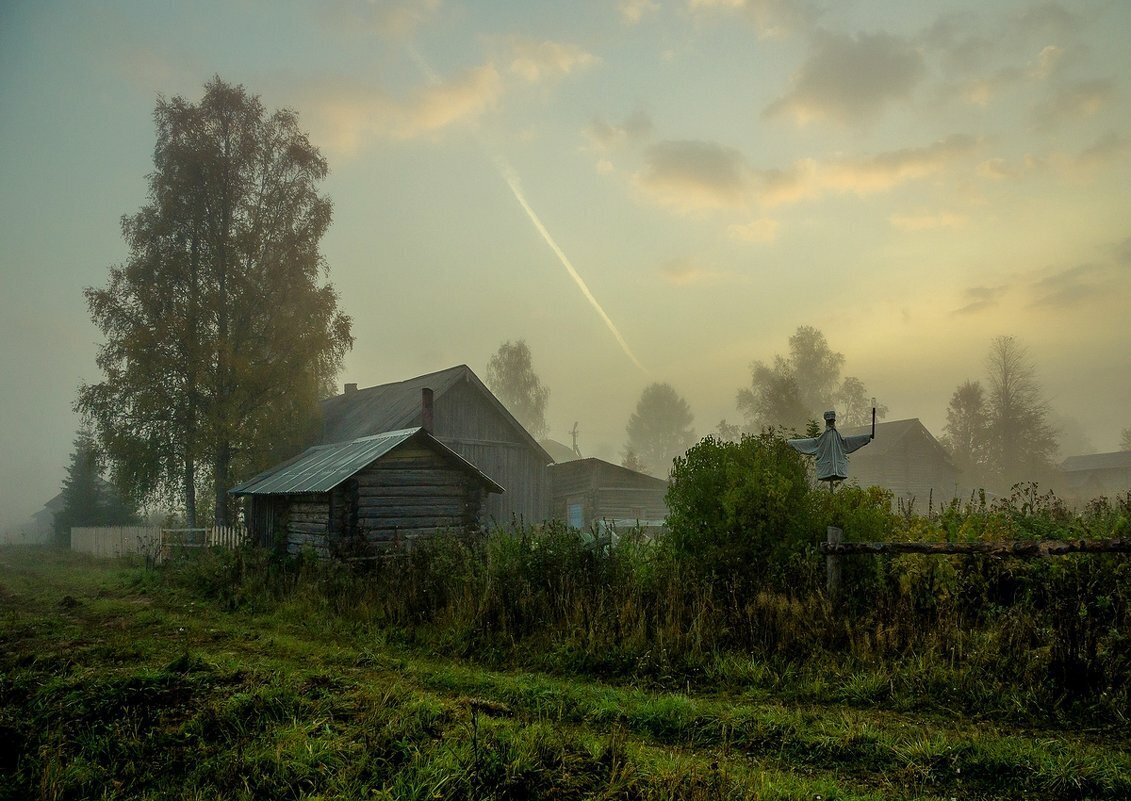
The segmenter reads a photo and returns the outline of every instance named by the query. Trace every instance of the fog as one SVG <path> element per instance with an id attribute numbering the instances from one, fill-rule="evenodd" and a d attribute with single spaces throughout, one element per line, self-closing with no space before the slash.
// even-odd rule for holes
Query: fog
<path id="1" fill-rule="evenodd" d="M 118 221 L 144 204 L 154 145 L 152 114 L 157 95 L 199 98 L 212 75 L 243 85 L 270 108 L 291 107 L 332 166 L 321 190 L 334 201 L 334 220 L 321 248 L 357 340 L 339 380 L 366 387 L 464 363 L 480 374 L 502 341 L 525 339 L 549 396 L 550 437 L 568 443 L 576 421 L 582 453 L 620 462 L 628 418 L 648 383 L 667 381 L 690 403 L 698 435 L 710 434 L 721 419 L 742 423 L 734 397 L 750 380 L 750 363 L 784 354 L 798 325 L 816 326 L 895 419 L 917 417 L 939 437 L 951 392 L 965 379 L 983 379 L 991 339 L 1011 334 L 1026 348 L 1062 439 L 1061 456 L 1117 449 L 1131 396 L 1126 307 L 1131 297 L 1131 68 L 1123 39 L 1131 26 L 1130 4 L 1021 2 L 984 9 L 956 0 L 912 8 L 903 3 L 834 4 L 822 11 L 798 4 L 689 3 L 484 6 L 407 0 L 379 5 L 346 2 L 282 14 L 270 3 L 186 5 L 163 9 L 123 1 L 92 8 L 10 3 L 0 13 L 0 367 L 0 527 L 18 525 L 59 491 L 79 418 L 71 410 L 78 385 L 100 379 L 94 360 L 100 340 L 81 295 L 128 255 Z"/>

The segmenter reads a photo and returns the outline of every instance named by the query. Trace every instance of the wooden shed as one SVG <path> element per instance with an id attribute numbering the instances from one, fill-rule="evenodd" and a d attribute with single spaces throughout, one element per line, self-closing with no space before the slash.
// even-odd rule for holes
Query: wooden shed
<path id="1" fill-rule="evenodd" d="M 254 542 L 296 552 L 308 547 L 325 556 L 340 551 L 374 551 L 394 544 L 410 548 L 413 542 L 445 530 L 476 530 L 480 525 L 486 495 L 503 493 L 502 487 L 422 428 L 409 428 L 312 448 L 230 490 L 231 495 L 248 497 L 248 526 Z"/>
<path id="2" fill-rule="evenodd" d="M 344 394 L 324 400 L 321 407 L 323 422 L 322 443 L 342 442 L 387 431 L 425 425 L 421 400 L 423 390 L 431 389 L 434 404 L 432 430 L 438 440 L 505 487 L 506 495 L 490 495 L 483 513 L 483 525 L 508 524 L 514 517 L 529 522 L 543 521 L 549 516 L 550 482 L 547 466 L 554 460 L 465 364 L 399 382 L 358 389 L 356 384 L 347 384 Z"/>
<path id="3" fill-rule="evenodd" d="M 591 525 L 605 523 L 630 527 L 636 525 L 656 527 L 662 526 L 668 511 L 665 500 L 668 485 L 666 481 L 596 458 L 582 458 L 550 466 L 553 492 L 552 516 L 576 528 L 586 528 Z"/>

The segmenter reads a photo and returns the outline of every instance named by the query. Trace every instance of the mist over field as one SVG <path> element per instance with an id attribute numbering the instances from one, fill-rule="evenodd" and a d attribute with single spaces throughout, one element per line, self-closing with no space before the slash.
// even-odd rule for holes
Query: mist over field
<path id="1" fill-rule="evenodd" d="M 809 4 L 800 2 L 587 2 L 583 4 L 479 4 L 417 0 L 376 4 L 343 2 L 285 13 L 258 1 L 154 7 L 136 1 L 85 7 L 9 3 L 0 14 L 0 274 L 0 529 L 19 524 L 58 492 L 81 418 L 72 410 L 80 385 L 101 379 L 94 359 L 103 340 L 83 297 L 129 256 L 120 221 L 145 206 L 155 147 L 154 108 L 159 98 L 197 101 L 214 75 L 245 88 L 271 110 L 289 106 L 331 169 L 320 188 L 334 206 L 320 252 L 355 339 L 335 383 L 371 386 L 466 363 L 481 377 L 502 342 L 524 340 L 545 387 L 547 435 L 585 453 L 620 463 L 631 416 L 645 387 L 666 382 L 687 401 L 696 436 L 714 433 L 720 421 L 743 425 L 738 390 L 751 388 L 751 363 L 773 364 L 800 326 L 814 326 L 893 420 L 916 417 L 941 438 L 952 393 L 964 382 L 985 379 L 994 339 L 1010 335 L 1026 352 L 1058 438 L 1057 458 L 1119 449 L 1131 388 L 1126 309 L 1131 293 L 1131 63 L 1125 51 L 1131 4 L 1103 2 Z"/>

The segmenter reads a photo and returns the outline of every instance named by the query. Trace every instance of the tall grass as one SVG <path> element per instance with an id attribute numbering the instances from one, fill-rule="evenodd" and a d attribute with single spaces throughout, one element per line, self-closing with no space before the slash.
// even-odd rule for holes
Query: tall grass
<path id="1" fill-rule="evenodd" d="M 743 664 L 763 665 L 762 681 L 802 697 L 830 692 L 848 702 L 999 713 L 1033 723 L 1084 718 L 1103 725 L 1124 722 L 1131 700 L 1131 560 L 1123 554 L 1069 556 L 1038 560 L 916 555 L 855 557 L 846 570 L 849 598 L 835 608 L 823 592 L 824 563 L 813 541 L 758 572 L 759 582 L 708 570 L 672 546 L 671 539 L 623 531 L 617 547 L 601 547 L 562 525 L 514 528 L 476 536 L 447 535 L 377 561 L 345 563 L 248 551 L 216 552 L 169 569 L 168 579 L 233 607 L 275 608 L 287 616 L 313 616 L 481 662 L 643 682 L 672 689 L 700 683 L 737 684 L 750 679 Z M 817 531 L 834 519 L 859 539 L 959 540 L 1102 536 L 1126 530 L 1131 496 L 1094 502 L 1077 514 L 1026 486 L 1007 502 L 955 504 L 926 516 L 894 514 L 884 492 L 848 488 L 814 512 Z"/>

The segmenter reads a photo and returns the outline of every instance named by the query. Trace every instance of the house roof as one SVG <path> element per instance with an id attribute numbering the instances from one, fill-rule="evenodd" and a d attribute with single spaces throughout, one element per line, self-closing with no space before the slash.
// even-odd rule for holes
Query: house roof
<path id="1" fill-rule="evenodd" d="M 539 443 L 543 448 L 552 458 L 555 463 L 561 463 L 573 461 L 580 459 L 580 455 L 567 445 L 552 439 L 547 438 L 540 441 Z"/>
<path id="2" fill-rule="evenodd" d="M 949 464 L 952 462 L 949 454 L 917 417 L 892 421 L 877 421 L 875 439 L 867 446 L 852 457 L 864 456 L 868 458 L 881 458 L 895 450 L 907 438 L 917 434 L 930 443 L 939 456 Z M 847 427 L 840 430 L 842 435 L 846 436 L 871 433 L 871 424 L 864 426 Z"/>
<path id="3" fill-rule="evenodd" d="M 1066 473 L 1086 471 L 1112 469 L 1126 469 L 1131 468 L 1131 451 L 1117 451 L 1113 452 L 1071 456 L 1065 459 L 1061 464 L 1060 469 Z"/>
<path id="4" fill-rule="evenodd" d="M 550 465 L 551 471 L 562 471 L 572 473 L 599 470 L 608 475 L 616 475 L 645 483 L 649 483 L 658 489 L 667 489 L 669 482 L 665 479 L 659 478 L 594 457 L 581 457 L 567 462 Z"/>
<path id="5" fill-rule="evenodd" d="M 328 492 L 358 472 L 410 440 L 427 443 L 447 458 L 454 461 L 482 482 L 490 492 L 502 493 L 504 489 L 470 463 L 421 428 L 409 428 L 358 438 L 350 441 L 312 447 L 292 459 L 282 463 L 229 490 L 231 495 L 280 495 Z"/>
<path id="6" fill-rule="evenodd" d="M 453 367 L 401 381 L 360 389 L 322 400 L 323 426 L 323 442 L 330 443 L 347 441 L 386 431 L 404 429 L 418 423 L 421 410 L 421 389 L 432 388 L 434 401 L 439 402 L 446 392 L 461 383 L 466 383 L 479 391 L 502 416 L 509 421 L 527 444 L 545 456 L 547 463 L 553 461 L 552 457 L 524 428 L 466 364 Z"/>

